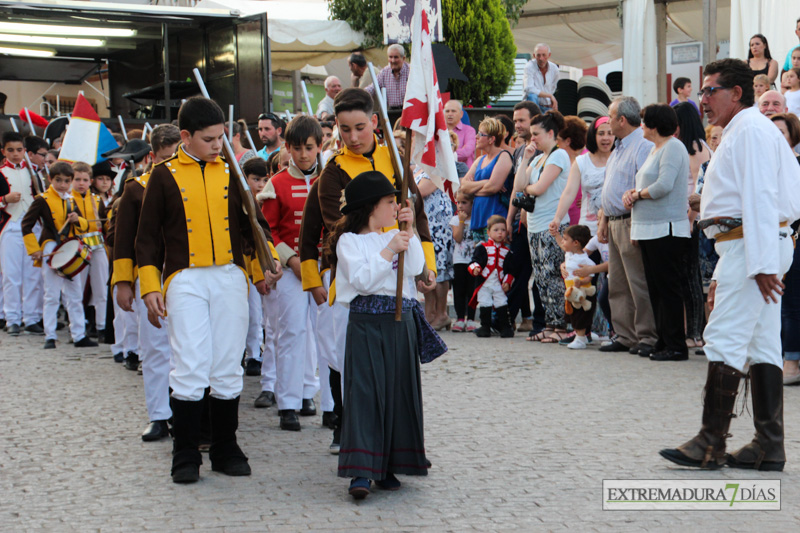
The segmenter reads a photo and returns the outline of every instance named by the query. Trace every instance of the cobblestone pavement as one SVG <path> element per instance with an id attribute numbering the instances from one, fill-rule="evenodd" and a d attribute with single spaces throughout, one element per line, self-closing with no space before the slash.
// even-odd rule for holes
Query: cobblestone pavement
<path id="1" fill-rule="evenodd" d="M 604 354 L 592 349 L 574 352 L 562 347 L 528 343 L 521 339 L 478 339 L 470 334 L 445 333 L 451 351 L 423 369 L 426 445 L 433 466 L 428 477 L 402 477 L 404 487 L 397 493 L 376 492 L 357 504 L 346 494 L 347 481 L 336 477 L 336 458 L 327 452 L 332 432 L 320 426 L 320 416 L 300 418 L 304 428 L 299 433 L 280 431 L 275 408 L 257 410 L 251 405 L 259 390 L 257 378 L 247 378 L 242 399 L 239 438 L 254 470 L 250 478 L 231 478 L 211 472 L 206 458 L 199 484 L 178 487 L 169 480 L 170 442 L 143 443 L 138 436 L 147 423 L 141 378 L 112 361 L 107 347 L 79 350 L 62 341 L 57 350 L 42 351 L 43 338 L 0 334 L 0 428 L 0 531 L 431 531 L 606 531 L 679 530 L 789 531 L 800 525 L 800 441 L 800 388 L 786 389 L 787 469 L 782 473 L 731 471 L 702 472 L 673 467 L 657 455 L 659 448 L 681 444 L 698 430 L 706 363 L 701 356 L 682 363 L 654 363 L 629 354 Z M 601 510 L 602 479 L 782 479 L 782 510 L 777 512 L 614 512 Z M 749 413 L 733 421 L 729 443 L 732 449 L 749 440 L 753 430 Z"/>

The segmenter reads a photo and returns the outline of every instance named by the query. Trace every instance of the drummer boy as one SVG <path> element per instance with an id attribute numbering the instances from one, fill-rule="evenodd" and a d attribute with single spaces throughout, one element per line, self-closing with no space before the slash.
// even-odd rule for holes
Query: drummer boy
<path id="1" fill-rule="evenodd" d="M 91 300 L 90 305 L 95 309 L 95 323 L 98 336 L 104 339 L 105 335 L 106 307 L 108 290 L 109 264 L 104 244 L 102 219 L 105 211 L 102 199 L 90 190 L 93 178 L 91 166 L 84 162 L 74 162 L 72 166 L 74 174 L 72 185 L 72 196 L 81 213 L 85 213 L 89 224 L 88 230 L 79 237 L 90 247 L 92 255 L 89 268 L 83 270 L 78 277 L 84 292 L 87 282 L 91 284 Z"/>
<path id="2" fill-rule="evenodd" d="M 51 185 L 45 192 L 36 197 L 24 217 L 21 225 L 23 237 L 28 254 L 33 258 L 36 266 L 41 266 L 43 260 L 49 258 L 56 246 L 67 239 L 72 238 L 89 227 L 87 220 L 82 216 L 70 193 L 74 173 L 72 168 L 68 163 L 59 161 L 49 167 Z M 62 277 L 47 264 L 43 269 L 44 295 L 43 321 L 46 340 L 44 349 L 56 348 L 56 338 L 57 313 L 61 296 L 70 318 L 70 331 L 75 347 L 94 347 L 98 344 L 86 336 L 82 300 L 83 295 L 80 283 Z M 33 228 L 37 222 L 41 222 L 42 230 L 39 240 L 33 233 Z"/>

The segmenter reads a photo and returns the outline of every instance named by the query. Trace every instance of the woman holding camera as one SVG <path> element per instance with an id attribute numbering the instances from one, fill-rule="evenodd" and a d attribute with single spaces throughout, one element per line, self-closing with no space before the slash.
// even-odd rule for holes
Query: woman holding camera
<path id="1" fill-rule="evenodd" d="M 528 184 L 523 191 L 526 195 L 536 198 L 533 211 L 528 213 L 527 220 L 528 233 L 534 278 L 540 293 L 545 312 L 546 329 L 531 339 L 547 343 L 556 343 L 566 337 L 564 314 L 564 286 L 559 268 L 564 259 L 564 254 L 549 230 L 549 224 L 555 216 L 559 201 L 566 186 L 571 162 L 568 154 L 565 150 L 558 147 L 557 136 L 564 127 L 564 117 L 556 111 L 552 110 L 533 118 L 531 128 L 532 138 L 537 148 L 543 152 L 534 159 L 527 170 Z M 558 228 L 559 233 L 565 229 L 569 219 L 565 216 L 559 221 Z"/>

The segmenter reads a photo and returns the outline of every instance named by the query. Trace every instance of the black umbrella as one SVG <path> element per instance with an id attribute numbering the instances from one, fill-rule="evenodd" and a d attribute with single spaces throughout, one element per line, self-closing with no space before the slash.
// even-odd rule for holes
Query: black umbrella
<path id="1" fill-rule="evenodd" d="M 469 81 L 462 71 L 453 52 L 446 44 L 434 43 L 432 49 L 440 91 L 441 93 L 448 92 L 449 80 Z"/>

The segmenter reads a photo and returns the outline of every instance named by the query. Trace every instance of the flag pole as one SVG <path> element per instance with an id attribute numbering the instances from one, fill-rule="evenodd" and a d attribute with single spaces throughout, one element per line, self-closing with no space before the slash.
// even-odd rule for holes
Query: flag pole
<path id="1" fill-rule="evenodd" d="M 412 133 L 409 127 L 403 129 L 406 136 L 405 148 L 403 152 L 402 161 L 403 174 L 400 178 L 400 208 L 405 208 L 408 196 L 408 179 L 411 174 L 410 167 L 410 161 L 411 149 L 410 142 Z M 401 251 L 398 255 L 396 298 L 395 321 L 401 321 L 403 292 L 404 274 L 405 252 Z M 400 231 L 405 231 L 407 228 L 407 222 L 399 222 L 398 226 Z M 387 135 L 393 135 L 390 131 Z"/>

